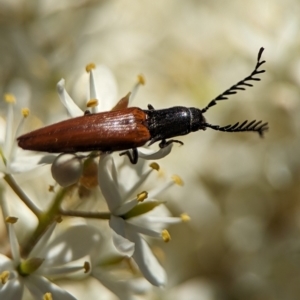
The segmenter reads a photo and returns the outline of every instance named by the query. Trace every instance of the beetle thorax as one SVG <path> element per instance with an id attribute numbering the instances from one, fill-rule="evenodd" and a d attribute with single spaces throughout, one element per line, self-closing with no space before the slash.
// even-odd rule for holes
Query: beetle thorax
<path id="1" fill-rule="evenodd" d="M 206 121 L 205 118 L 202 113 L 200 109 L 194 108 L 189 108 L 190 114 L 190 131 L 192 132 L 197 131 L 203 129 L 203 130 L 205 129 L 205 125 L 204 125 Z"/>

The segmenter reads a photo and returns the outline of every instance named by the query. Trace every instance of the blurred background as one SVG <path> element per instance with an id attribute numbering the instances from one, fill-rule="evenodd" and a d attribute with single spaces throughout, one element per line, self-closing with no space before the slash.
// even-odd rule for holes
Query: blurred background
<path id="1" fill-rule="evenodd" d="M 221 133 L 209 129 L 180 138 L 185 146 L 174 145 L 172 153 L 158 163 L 168 172 L 180 175 L 186 185 L 164 194 L 163 198 L 174 215 L 186 212 L 191 216 L 191 223 L 170 227 L 172 240 L 169 244 L 156 243 L 152 247 L 160 247 L 164 254 L 162 263 L 168 274 L 168 286 L 164 289 L 154 289 L 149 299 L 252 299 L 300 299 L 300 91 L 300 3 L 296 0 L 211 1 L 207 0 L 164 1 L 126 0 L 120 1 L 74 0 L 70 1 L 0 0 L 0 93 L 13 93 L 17 98 L 17 106 L 30 108 L 31 116 L 27 123 L 29 129 L 33 120 L 48 124 L 67 115 L 56 94 L 56 84 L 62 77 L 66 79 L 66 87 L 72 97 L 83 107 L 86 100 L 86 89 L 80 82 L 86 64 L 91 62 L 108 66 L 116 76 L 120 98 L 130 90 L 136 81 L 136 76 L 142 73 L 146 79 L 146 85 L 140 89 L 133 105 L 145 108 L 150 103 L 157 109 L 178 105 L 202 108 L 213 98 L 252 72 L 259 48 L 264 47 L 263 59 L 268 62 L 263 66 L 267 72 L 261 75 L 262 81 L 213 107 L 204 115 L 211 124 L 225 125 L 248 119 L 268 121 L 270 129 L 262 140 L 255 133 Z M 0 102 L 1 113 L 5 114 L 5 104 Z"/>

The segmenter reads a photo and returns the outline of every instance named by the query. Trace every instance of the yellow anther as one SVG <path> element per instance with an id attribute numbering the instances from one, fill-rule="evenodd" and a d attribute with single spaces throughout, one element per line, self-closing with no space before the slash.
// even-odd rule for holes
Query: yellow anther
<path id="1" fill-rule="evenodd" d="M 28 108 L 22 108 L 21 112 L 24 118 L 27 118 L 30 112 Z"/>
<path id="2" fill-rule="evenodd" d="M 0 275 L 0 281 L 3 285 L 4 284 L 8 281 L 10 273 L 9 271 L 3 271 Z"/>
<path id="3" fill-rule="evenodd" d="M 90 263 L 86 261 L 85 263 L 84 261 L 84 266 L 83 266 L 85 270 L 84 273 L 88 273 L 90 270 Z"/>
<path id="4" fill-rule="evenodd" d="M 159 171 L 160 167 L 158 163 L 154 162 L 152 162 L 149 166 L 153 169 L 157 171 Z"/>
<path id="5" fill-rule="evenodd" d="M 10 216 L 8 216 L 7 218 L 6 216 L 5 222 L 8 223 L 13 224 L 17 222 L 18 220 L 18 218 Z"/>
<path id="6" fill-rule="evenodd" d="M 14 95 L 12 94 L 6 93 L 8 94 L 4 94 L 4 100 L 8 103 L 15 103 L 16 101 L 16 99 Z"/>
<path id="7" fill-rule="evenodd" d="M 177 185 L 182 186 L 184 185 L 184 183 L 182 179 L 177 175 L 173 175 L 171 178 Z"/>
<path id="8" fill-rule="evenodd" d="M 145 85 L 145 77 L 141 74 L 139 74 L 137 78 L 138 78 L 138 83 L 142 84 L 140 85 Z"/>
<path id="9" fill-rule="evenodd" d="M 89 107 L 94 107 L 98 106 L 98 100 L 96 99 L 91 99 L 87 102 L 86 106 Z"/>
<path id="10" fill-rule="evenodd" d="M 96 68 L 96 65 L 93 63 L 89 63 L 91 64 L 86 65 L 86 71 L 87 73 L 92 72 L 90 71 Z"/>
<path id="11" fill-rule="evenodd" d="M 50 192 L 54 192 L 55 191 L 55 187 L 53 185 L 49 185 L 48 190 Z"/>
<path id="12" fill-rule="evenodd" d="M 148 192 L 144 191 L 140 193 L 137 195 L 137 201 L 139 202 L 143 202 L 148 196 Z"/>
<path id="13" fill-rule="evenodd" d="M 190 217 L 188 214 L 184 213 L 180 215 L 181 218 L 183 222 L 189 222 L 191 218 Z"/>
<path id="14" fill-rule="evenodd" d="M 43 296 L 43 300 L 53 300 L 52 294 L 49 292 L 47 294 L 46 292 Z"/>
<path id="15" fill-rule="evenodd" d="M 166 241 L 166 243 L 169 242 L 171 239 L 171 237 L 169 233 L 165 228 L 161 233 L 161 235 L 165 243 Z"/>

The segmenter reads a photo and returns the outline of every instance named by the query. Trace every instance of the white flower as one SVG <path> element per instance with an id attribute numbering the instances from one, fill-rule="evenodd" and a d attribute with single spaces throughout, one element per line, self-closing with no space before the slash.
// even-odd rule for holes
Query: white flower
<path id="1" fill-rule="evenodd" d="M 134 193 L 146 179 L 150 175 L 151 170 L 141 175 L 138 182 L 131 183 L 129 179 L 131 175 L 129 170 L 125 176 L 119 180 L 113 159 L 107 155 L 102 155 L 100 161 L 98 171 L 98 182 L 111 214 L 109 224 L 113 231 L 113 241 L 115 246 L 119 252 L 130 257 L 132 256 L 146 279 L 155 286 L 162 286 L 166 284 L 166 275 L 164 270 L 159 263 L 146 242 L 142 237 L 141 234 L 163 239 L 166 242 L 170 240 L 170 236 L 165 227 L 167 224 L 182 222 L 182 218 L 169 217 L 168 210 L 158 201 L 153 199 L 162 191 L 174 184 L 172 180 L 166 185 L 149 192 L 142 192 L 132 199 L 128 201 L 128 197 Z"/>
<path id="2" fill-rule="evenodd" d="M 91 275 L 114 294 L 121 300 L 130 300 L 135 299 L 133 295 L 143 295 L 147 293 L 152 287 L 150 283 L 144 278 L 140 277 L 136 278 L 122 279 L 119 278 L 115 275 L 110 273 L 98 264 L 100 263 L 94 262 L 96 263 L 92 263 L 93 267 Z"/>
<path id="3" fill-rule="evenodd" d="M 85 68 L 89 74 L 89 82 L 88 97 L 86 105 L 89 108 L 91 108 L 93 113 L 102 112 L 110 110 L 117 104 L 117 85 L 114 76 L 108 68 L 104 66 L 100 66 L 96 68 L 92 63 Z M 79 107 L 73 100 L 68 93 L 65 88 L 65 80 L 61 79 L 57 85 L 57 89 L 59 97 L 62 103 L 65 107 L 71 117 L 76 117 L 84 115 L 84 111 L 79 108 Z M 139 86 L 138 84 L 136 88 Z"/>
<path id="4" fill-rule="evenodd" d="M 99 283 L 101 285 L 107 289 L 121 300 L 128 300 L 141 299 L 139 296 L 148 294 L 152 290 L 152 286 L 142 275 L 137 272 L 137 269 L 128 258 L 115 252 L 111 243 L 111 236 L 104 233 L 101 247 L 95 248 L 90 252 L 91 270 L 90 276 L 96 279 Z"/>
<path id="5" fill-rule="evenodd" d="M 52 224 L 47 230 L 26 258 L 22 259 L 19 251 L 19 247 L 13 225 L 16 219 L 12 217 L 7 217 L 6 220 L 11 248 L 11 259 L 0 253 L 0 299 L 13 299 L 15 300 L 22 299 L 23 292 L 25 287 L 28 289 L 34 299 L 42 299 L 47 293 L 51 294 L 53 299 L 76 299 L 72 295 L 55 284 L 48 280 L 48 278 L 65 278 L 71 276 L 87 276 L 89 269 L 88 256 L 90 249 L 99 246 L 100 236 L 96 229 L 85 225 L 78 225 L 69 228 L 56 237 L 50 243 L 49 241 L 56 224 Z M 2 209 L 7 213 L 6 204 L 3 200 Z"/>
<path id="6" fill-rule="evenodd" d="M 1 118 L 0 129 L 1 134 L 0 137 L 0 152 L 1 156 L 0 163 L 0 172 L 7 174 L 20 173 L 29 171 L 41 165 L 52 162 L 55 156 L 48 154 L 28 152 L 23 150 L 17 146 L 16 138 L 19 136 L 25 119 L 29 113 L 28 109 L 23 109 L 22 112 L 23 117 L 20 122 L 18 126 L 16 131 L 14 131 L 15 120 L 14 119 L 14 110 L 13 106 L 15 102 L 14 96 L 10 94 L 6 94 L 4 97 L 7 104 L 6 122 Z"/>

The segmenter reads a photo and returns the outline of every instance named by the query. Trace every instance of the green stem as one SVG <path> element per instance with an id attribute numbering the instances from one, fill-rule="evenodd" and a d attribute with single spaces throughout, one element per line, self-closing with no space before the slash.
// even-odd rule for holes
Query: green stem
<path id="1" fill-rule="evenodd" d="M 59 214 L 60 207 L 61 203 L 63 200 L 65 195 L 68 191 L 67 187 L 59 190 L 54 199 L 49 209 L 45 212 L 39 213 L 38 218 L 39 222 L 37 227 L 32 235 L 29 240 L 27 240 L 25 245 L 22 248 L 22 256 L 24 257 L 28 256 L 28 255 L 34 246 L 38 241 L 43 234 L 47 229 L 55 220 Z"/>
<path id="2" fill-rule="evenodd" d="M 105 220 L 109 220 L 111 216 L 111 214 L 107 212 L 93 212 L 75 211 L 68 211 L 61 209 L 59 211 L 60 215 L 69 216 L 79 217 L 86 218 L 101 219 Z"/>
<path id="3" fill-rule="evenodd" d="M 34 214 L 39 218 L 41 211 L 30 199 L 23 191 L 16 182 L 13 176 L 9 174 L 5 174 L 4 179 L 11 188 L 15 193 Z"/>

